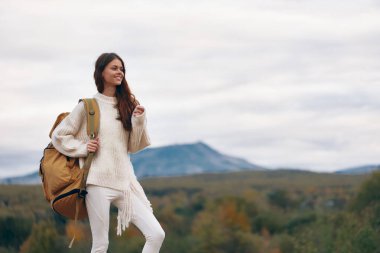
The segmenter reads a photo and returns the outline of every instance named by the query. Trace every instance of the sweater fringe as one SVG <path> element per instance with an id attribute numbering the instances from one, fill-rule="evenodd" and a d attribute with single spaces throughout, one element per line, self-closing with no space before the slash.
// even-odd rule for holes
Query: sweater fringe
<path id="1" fill-rule="evenodd" d="M 123 204 L 124 202 L 123 208 L 118 210 L 118 214 L 117 218 L 118 222 L 117 227 L 117 235 L 120 236 L 125 229 L 128 228 L 132 217 L 132 213 L 133 211 L 132 207 L 131 194 L 131 190 L 129 186 L 127 190 L 123 190 L 123 195 L 124 199 Z"/>

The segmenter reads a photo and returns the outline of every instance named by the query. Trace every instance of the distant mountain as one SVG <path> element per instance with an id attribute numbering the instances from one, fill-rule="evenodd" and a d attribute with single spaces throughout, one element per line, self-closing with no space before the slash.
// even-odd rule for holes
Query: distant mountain
<path id="1" fill-rule="evenodd" d="M 253 164 L 243 159 L 219 153 L 203 142 L 197 142 L 193 144 L 178 144 L 155 148 L 147 148 L 135 154 L 131 154 L 131 159 L 135 173 L 138 178 L 150 177 L 173 176 L 190 175 L 194 174 L 227 172 L 253 170 L 266 170 L 266 168 Z M 0 179 L 0 184 L 37 184 L 41 182 L 38 171 L 33 173 L 22 176 Z"/>
<path id="2" fill-rule="evenodd" d="M 131 155 L 131 161 L 134 166 L 136 176 L 140 178 L 144 177 L 161 176 L 169 176 L 186 175 L 204 173 L 227 172 L 247 170 L 263 170 L 266 168 L 250 163 L 243 159 L 222 154 L 208 146 L 203 142 L 198 142 L 194 144 L 180 144 L 172 145 L 156 148 L 147 149 L 134 155 Z"/>
<path id="3" fill-rule="evenodd" d="M 339 170 L 335 171 L 335 173 L 340 174 L 353 174 L 353 175 L 370 173 L 376 170 L 380 170 L 380 164 L 376 165 L 371 165 L 361 166 L 344 169 Z"/>
<path id="4" fill-rule="evenodd" d="M 38 171 L 26 175 L 14 177 L 9 177 L 1 179 L 0 180 L 0 184 L 40 184 L 41 182 L 40 176 Z"/>

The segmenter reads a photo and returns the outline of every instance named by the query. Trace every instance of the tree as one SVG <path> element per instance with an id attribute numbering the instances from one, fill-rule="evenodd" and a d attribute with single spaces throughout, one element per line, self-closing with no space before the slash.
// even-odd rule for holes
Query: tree
<path id="1" fill-rule="evenodd" d="M 288 192 L 287 191 L 282 189 L 277 189 L 279 190 L 274 190 L 267 195 L 268 200 L 271 205 L 276 206 L 286 211 L 287 210 L 291 207 L 294 206 L 294 201 L 288 196 Z"/>
<path id="2" fill-rule="evenodd" d="M 376 171 L 371 174 L 371 175 L 369 179 L 368 179 L 361 185 L 358 193 L 353 200 L 350 205 L 351 210 L 360 212 L 361 211 L 367 207 L 380 203 L 380 171 Z"/>
<path id="3" fill-rule="evenodd" d="M 260 243 L 256 236 L 250 233 L 251 229 L 250 222 L 246 213 L 245 212 L 245 205 L 241 204 L 238 198 L 225 197 L 216 201 L 212 204 L 208 206 L 195 217 L 192 228 L 192 234 L 197 241 L 196 242 L 192 252 L 203 253 L 233 253 L 237 252 L 242 253 L 254 253 L 259 252 Z"/>
<path id="4" fill-rule="evenodd" d="M 66 240 L 63 241 L 59 235 L 53 223 L 48 221 L 44 221 L 33 225 L 32 233 L 28 238 L 22 245 L 20 249 L 20 253 L 32 253 L 51 252 L 58 253 L 63 252 L 63 244 Z M 67 237 L 62 237 L 65 238 Z"/>
<path id="5" fill-rule="evenodd" d="M 32 222 L 30 219 L 19 217 L 11 217 L 7 216 L 5 217 L 0 217 L 0 242 L 3 247 L 10 247 L 18 249 L 23 242 L 29 235 L 32 229 Z"/>

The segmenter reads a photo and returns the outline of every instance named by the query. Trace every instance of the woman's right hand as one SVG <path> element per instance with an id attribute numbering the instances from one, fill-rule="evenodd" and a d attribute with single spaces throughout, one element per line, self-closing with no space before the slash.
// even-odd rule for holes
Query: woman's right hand
<path id="1" fill-rule="evenodd" d="M 90 140 L 87 144 L 87 148 L 88 152 L 96 152 L 99 146 L 99 137 L 94 138 L 96 139 Z"/>

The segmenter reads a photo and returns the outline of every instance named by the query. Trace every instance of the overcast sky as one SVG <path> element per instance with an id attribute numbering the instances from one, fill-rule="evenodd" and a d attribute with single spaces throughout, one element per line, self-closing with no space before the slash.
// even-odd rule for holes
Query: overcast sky
<path id="1" fill-rule="evenodd" d="M 37 171 L 42 151 L 50 141 L 48 134 L 59 112 L 72 111 L 80 97 L 91 97 L 97 92 L 92 76 L 96 58 L 103 52 L 117 52 L 126 63 L 126 78 L 133 92 L 147 110 L 148 130 L 154 147 L 203 141 L 222 153 L 244 158 L 253 163 L 272 168 L 281 167 L 305 168 L 315 171 L 330 171 L 353 166 L 380 163 L 380 6 L 376 1 L 328 0 L 311 1 L 281 0 L 245 0 L 171 1 L 167 0 L 105 1 L 54 1 L 0 1 L 0 64 L 1 74 L 0 97 L 0 177 Z"/>

